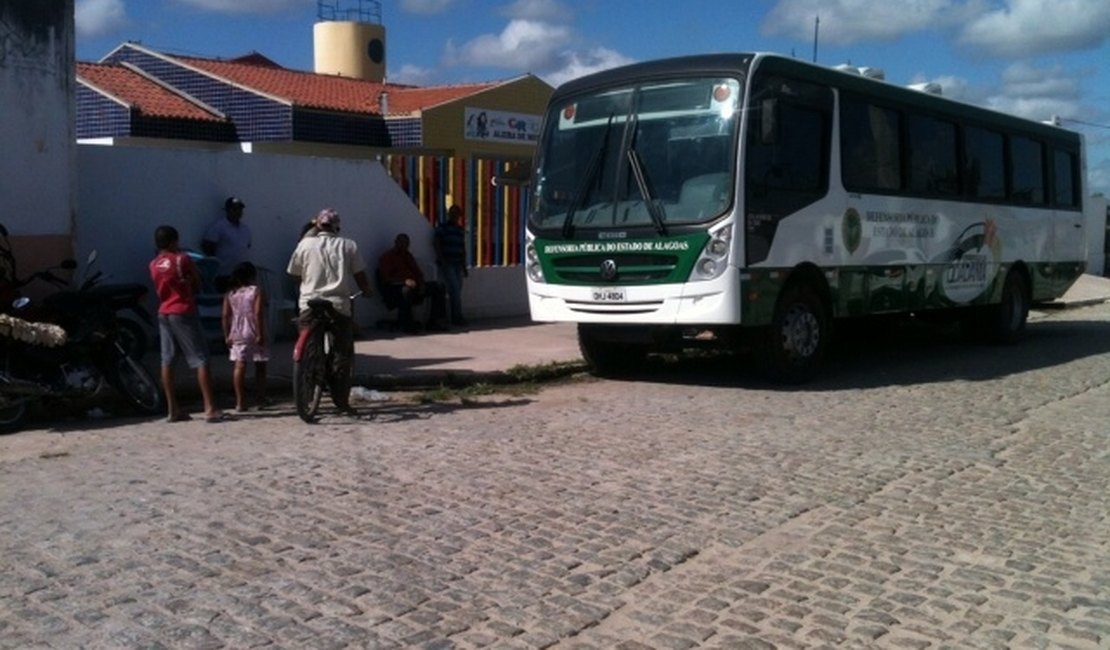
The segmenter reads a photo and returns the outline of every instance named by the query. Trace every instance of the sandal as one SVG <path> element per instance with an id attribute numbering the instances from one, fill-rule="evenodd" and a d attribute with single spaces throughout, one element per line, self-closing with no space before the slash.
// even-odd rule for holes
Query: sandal
<path id="1" fill-rule="evenodd" d="M 217 423 L 227 421 L 233 421 L 237 419 L 233 416 L 227 413 L 221 412 L 219 413 L 205 416 L 205 423 Z"/>
<path id="2" fill-rule="evenodd" d="M 177 414 L 168 416 L 166 420 L 167 423 L 172 423 L 188 421 L 192 420 L 192 417 L 187 413 L 179 413 Z"/>

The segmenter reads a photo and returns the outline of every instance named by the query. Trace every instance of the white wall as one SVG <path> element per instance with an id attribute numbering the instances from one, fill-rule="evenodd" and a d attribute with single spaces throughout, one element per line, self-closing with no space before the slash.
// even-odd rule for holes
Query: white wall
<path id="1" fill-rule="evenodd" d="M 1105 245 L 1108 223 L 1108 201 L 1106 197 L 1096 196 L 1090 198 L 1087 204 L 1085 229 L 1087 234 L 1088 268 L 1087 272 L 1094 275 L 1102 276 L 1106 275 L 1106 264 Z"/>
<path id="2" fill-rule="evenodd" d="M 3 145 L 3 154 L 0 158 L 0 218 L 13 235 L 68 235 L 73 217 L 74 104 L 73 79 L 73 0 L 37 0 L 37 2 L 0 3 L 0 141 Z"/>
<path id="3" fill-rule="evenodd" d="M 75 249 L 79 262 L 94 248 L 99 252 L 98 266 L 115 281 L 149 282 L 147 264 L 154 254 L 153 231 L 159 224 L 173 225 L 180 233 L 183 247 L 198 249 L 203 230 L 211 220 L 223 217 L 222 204 L 228 195 L 238 196 L 247 204 L 244 219 L 253 232 L 253 262 L 283 274 L 302 225 L 323 207 L 335 207 L 342 216 L 343 234 L 356 240 L 371 270 L 399 232 L 409 232 L 413 251 L 428 276 L 433 276 L 432 227 L 376 161 L 243 152 L 83 144 L 77 146 L 78 210 Z M 527 315 L 527 301 L 523 272 L 519 267 L 472 270 L 464 285 L 463 306 L 468 319 Z M 366 327 L 385 314 L 379 300 L 359 301 L 358 321 Z"/>

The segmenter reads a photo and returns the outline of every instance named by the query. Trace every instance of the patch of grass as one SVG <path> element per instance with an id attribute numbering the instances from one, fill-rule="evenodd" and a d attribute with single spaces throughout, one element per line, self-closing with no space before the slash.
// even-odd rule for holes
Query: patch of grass
<path id="1" fill-rule="evenodd" d="M 548 364 L 532 365 L 518 365 L 511 368 L 501 377 L 493 377 L 491 381 L 483 381 L 455 386 L 441 385 L 412 394 L 411 400 L 423 404 L 451 402 L 459 401 L 463 404 L 477 404 L 480 397 L 494 395 L 522 396 L 534 394 L 540 391 L 544 385 L 581 380 L 587 376 L 583 374 L 585 367 L 581 362 L 553 362 Z"/>
<path id="2" fill-rule="evenodd" d="M 507 370 L 507 374 L 518 382 L 532 382 L 545 381 L 580 372 L 586 367 L 580 362 L 552 362 L 547 364 L 529 365 L 516 365 Z"/>
<path id="3" fill-rule="evenodd" d="M 481 382 L 471 385 L 455 387 L 443 386 L 414 393 L 411 398 L 415 402 L 423 404 L 454 402 L 459 402 L 465 405 L 472 405 L 480 403 L 479 398 L 494 395 L 520 396 L 534 394 L 541 390 L 541 385 L 535 382 L 518 382 L 506 384 L 493 384 Z"/>
<path id="4" fill-rule="evenodd" d="M 452 401 L 455 400 L 456 390 L 445 386 L 441 386 L 437 388 L 423 391 L 416 393 L 412 396 L 412 400 L 418 403 L 423 404 Z"/>

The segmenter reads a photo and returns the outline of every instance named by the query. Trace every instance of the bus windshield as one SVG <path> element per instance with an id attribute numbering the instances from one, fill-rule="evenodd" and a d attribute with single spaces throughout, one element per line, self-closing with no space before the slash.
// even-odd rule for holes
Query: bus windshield
<path id="1" fill-rule="evenodd" d="M 742 86 L 739 79 L 708 77 L 645 82 L 571 97 L 550 106 L 537 163 L 531 226 L 538 230 L 560 230 L 567 239 L 578 229 L 623 229 L 646 228 L 665 234 L 670 226 L 704 223 L 720 216 L 732 205 L 735 185 L 735 164 Z"/>

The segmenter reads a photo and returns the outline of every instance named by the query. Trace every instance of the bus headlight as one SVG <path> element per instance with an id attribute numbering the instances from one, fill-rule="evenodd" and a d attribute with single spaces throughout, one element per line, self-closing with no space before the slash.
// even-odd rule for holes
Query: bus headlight
<path id="1" fill-rule="evenodd" d="M 728 260 L 731 248 L 731 235 L 732 225 L 730 224 L 710 233 L 710 238 L 694 266 L 690 281 L 705 281 L 714 279 L 720 276 L 728 266 Z"/>
<path id="2" fill-rule="evenodd" d="M 527 275 L 533 282 L 544 283 L 545 280 L 538 254 L 533 243 L 529 242 L 526 246 L 525 255 L 526 258 L 525 263 Z"/>

